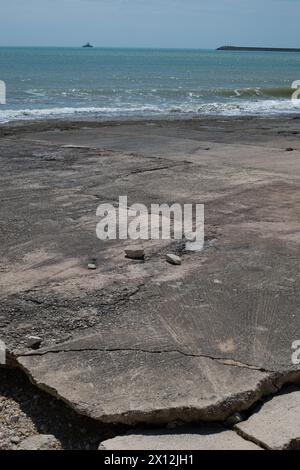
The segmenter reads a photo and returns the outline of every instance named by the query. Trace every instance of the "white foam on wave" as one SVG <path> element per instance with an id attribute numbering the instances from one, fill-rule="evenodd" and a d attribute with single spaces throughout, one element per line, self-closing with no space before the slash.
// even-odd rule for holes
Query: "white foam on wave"
<path id="1" fill-rule="evenodd" d="M 143 113 L 158 113 L 162 111 L 158 107 L 150 106 L 144 106 L 140 107 L 80 107 L 78 108 L 68 107 L 41 109 L 19 109 L 21 110 L 12 109 L 0 110 L 0 123 L 18 120 L 23 120 L 46 119 L 64 117 L 85 115 L 100 116 L 120 116 L 128 114 Z"/>
<path id="2" fill-rule="evenodd" d="M 300 100 L 258 100 L 256 101 L 247 101 L 203 103 L 189 103 L 174 105 L 167 104 L 159 106 L 150 105 L 140 106 L 99 107 L 80 107 L 78 108 L 68 107 L 41 109 L 0 109 L 0 123 L 22 120 L 48 119 L 74 117 L 112 117 L 170 115 L 175 113 L 178 115 L 219 115 L 223 116 L 264 115 L 268 115 L 292 113 L 300 113 Z"/>

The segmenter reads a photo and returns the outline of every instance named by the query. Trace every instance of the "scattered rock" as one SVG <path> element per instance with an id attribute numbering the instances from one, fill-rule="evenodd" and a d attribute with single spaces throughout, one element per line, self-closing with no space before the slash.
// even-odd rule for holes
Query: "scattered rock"
<path id="1" fill-rule="evenodd" d="M 89 263 L 88 265 L 88 269 L 91 270 L 96 270 L 97 268 L 97 266 L 93 263 Z"/>
<path id="2" fill-rule="evenodd" d="M 137 248 L 130 248 L 125 250 L 126 257 L 130 259 L 143 260 L 144 260 L 145 256 L 145 254 L 144 249 L 136 247 Z"/>
<path id="3" fill-rule="evenodd" d="M 43 339 L 37 336 L 28 336 L 27 339 L 27 346 L 32 349 L 38 349 L 41 345 L 43 341 Z"/>
<path id="4" fill-rule="evenodd" d="M 233 426 L 243 421 L 244 419 L 244 418 L 241 413 L 235 413 L 228 418 L 227 417 L 226 424 L 229 426 Z"/>
<path id="5" fill-rule="evenodd" d="M 52 435 L 37 435 L 29 437 L 22 441 L 18 447 L 19 450 L 57 450 L 61 449 L 61 445 L 57 439 Z"/>
<path id="6" fill-rule="evenodd" d="M 197 241 L 195 238 L 195 241 L 186 241 L 185 246 L 185 251 L 190 252 L 199 252 L 203 251 L 204 245 L 202 241 Z"/>
<path id="7" fill-rule="evenodd" d="M 166 257 L 167 262 L 174 265 L 181 265 L 182 263 L 182 261 L 180 257 L 176 255 L 172 254 L 167 254 Z"/>
<path id="8" fill-rule="evenodd" d="M 241 435 L 250 440 L 258 443 L 267 449 L 278 450 L 300 450 L 300 390 L 277 396 L 273 398 L 262 406 L 260 410 L 251 416 L 248 420 L 236 425 L 235 427 Z"/>
<path id="9" fill-rule="evenodd" d="M 20 438 L 16 436 L 12 436 L 10 440 L 12 444 L 16 444 L 16 445 L 20 443 Z"/>
<path id="10" fill-rule="evenodd" d="M 244 439 L 234 432 L 226 430 L 220 426 L 212 427 L 190 428 L 175 431 L 166 431 L 162 430 L 142 431 L 138 433 L 133 433 L 123 436 L 119 436 L 101 443 L 98 450 L 125 450 L 129 451 L 134 450 L 223 450 L 261 450 L 257 445 Z"/>
<path id="11" fill-rule="evenodd" d="M 16 414 L 16 415 L 11 416 L 10 422 L 14 424 L 18 422 L 20 418 L 19 415 Z"/>

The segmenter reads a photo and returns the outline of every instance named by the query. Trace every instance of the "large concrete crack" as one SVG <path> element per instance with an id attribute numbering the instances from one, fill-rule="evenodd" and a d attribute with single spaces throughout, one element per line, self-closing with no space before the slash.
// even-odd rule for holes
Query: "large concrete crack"
<path id="1" fill-rule="evenodd" d="M 235 359 L 229 358 L 225 358 L 217 357 L 209 355 L 192 353 L 188 353 L 178 349 L 152 350 L 140 348 L 98 348 L 94 347 L 92 348 L 79 348 L 61 349 L 49 350 L 37 352 L 32 352 L 25 354 L 18 354 L 18 357 L 39 356 L 44 356 L 48 354 L 70 353 L 75 352 L 87 352 L 96 351 L 105 353 L 132 352 L 151 354 L 168 354 L 177 353 L 182 355 L 186 357 L 203 358 L 211 359 L 220 363 L 226 366 L 236 367 L 260 371 L 261 372 L 271 373 L 275 373 L 277 371 L 267 369 L 253 365 L 243 363 Z"/>
<path id="2" fill-rule="evenodd" d="M 190 354 L 175 350 L 168 350 L 152 351 L 131 348 L 125 349 L 117 348 L 100 350 L 96 348 L 74 348 L 69 350 L 45 351 L 31 353 L 27 355 L 12 356 L 15 365 L 21 368 L 36 386 L 65 403 L 78 413 L 104 423 L 117 424 L 123 424 L 133 426 L 140 424 L 156 424 L 163 425 L 178 420 L 184 423 L 215 422 L 224 422 L 232 413 L 248 410 L 264 397 L 271 396 L 278 392 L 285 384 L 300 383 L 300 371 L 293 371 L 281 372 L 270 371 L 229 359 L 216 358 L 208 356 Z M 89 401 L 89 397 L 79 395 L 76 399 L 63 391 L 56 383 L 52 383 L 39 372 L 41 366 L 39 360 L 33 368 L 31 363 L 26 363 L 26 360 L 31 358 L 35 360 L 49 355 L 78 353 L 86 354 L 97 352 L 103 353 L 122 352 L 126 353 L 137 352 L 154 355 L 179 354 L 185 357 L 209 360 L 227 368 L 249 370 L 250 374 L 259 374 L 254 381 L 249 378 L 249 382 L 243 390 L 229 393 L 222 397 L 222 393 L 208 404 L 206 399 L 203 404 L 193 405 L 187 402 L 178 406 L 171 401 L 163 408 L 160 403 L 155 407 L 146 406 L 142 409 L 122 409 L 118 410 L 118 404 L 113 404 L 113 412 L 108 412 L 102 408 L 102 402 L 100 398 L 99 404 L 93 404 L 93 400 Z M 51 377 L 55 370 L 49 371 L 49 365 L 46 361 L 46 367 Z M 111 383 L 112 391 L 115 386 Z M 199 389 L 199 396 L 203 393 Z M 103 358 L 106 363 L 110 362 Z M 85 359 L 82 358 L 84 364 Z"/>
<path id="3" fill-rule="evenodd" d="M 263 449 L 264 450 L 273 450 L 267 446 L 261 441 L 256 439 L 252 436 L 244 432 L 239 429 L 234 429 L 234 430 L 239 436 L 245 440 L 253 443 L 257 445 Z"/>

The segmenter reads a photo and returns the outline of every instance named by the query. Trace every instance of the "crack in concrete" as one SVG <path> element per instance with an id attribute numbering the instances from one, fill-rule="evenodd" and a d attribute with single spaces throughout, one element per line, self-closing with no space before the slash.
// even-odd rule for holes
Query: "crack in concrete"
<path id="1" fill-rule="evenodd" d="M 256 404 L 263 398 L 267 400 L 268 398 L 273 396 L 287 384 L 298 384 L 300 380 L 300 370 L 296 371 L 274 372 L 270 375 L 263 377 L 259 382 L 256 387 L 247 391 L 230 396 L 214 404 L 198 408 L 182 407 L 177 408 L 157 409 L 150 412 L 142 412 L 138 410 L 132 410 L 125 413 L 121 412 L 115 415 L 105 414 L 92 419 L 103 423 L 110 424 L 117 422 L 135 427 L 139 425 L 166 424 L 166 423 L 179 420 L 186 424 L 210 422 L 220 422 L 224 423 L 229 416 L 236 412 L 241 412 L 249 409 Z M 29 357 L 29 355 L 21 355 L 17 357 L 10 353 L 13 366 L 21 368 L 30 379 L 36 386 L 65 403 L 81 416 L 87 416 L 91 417 L 86 408 L 88 404 L 81 401 L 77 402 L 72 401 L 59 393 L 57 389 L 47 384 L 36 379 L 30 370 L 25 365 L 18 361 L 18 358 Z M 52 351 L 36 352 L 31 355 L 35 356 L 40 356 L 49 353 L 54 353 L 65 352 L 62 350 L 57 351 Z M 194 356 L 197 357 L 207 357 L 213 360 L 216 359 L 209 356 Z M 161 354 L 165 351 L 159 351 L 155 354 Z M 189 354 L 178 351 L 178 352 L 189 356 Z M 78 348 L 78 352 L 86 350 Z M 72 352 L 72 350 L 66 350 L 66 352 Z M 243 366 L 248 368 L 248 364 Z"/>
<path id="2" fill-rule="evenodd" d="M 139 348 L 96 348 L 75 348 L 65 349 L 51 350 L 36 352 L 31 352 L 27 354 L 20 354 L 16 357 L 29 357 L 38 356 L 40 357 L 49 354 L 70 353 L 75 352 L 93 352 L 93 351 L 106 353 L 123 352 L 136 352 L 148 354 L 173 354 L 175 353 L 180 354 L 186 357 L 203 358 L 214 360 L 218 362 L 223 365 L 227 366 L 243 368 L 247 369 L 254 370 L 266 373 L 275 373 L 276 371 L 267 369 L 250 364 L 246 364 L 231 358 L 226 358 L 216 357 L 204 354 L 188 353 L 178 349 L 155 350 L 151 350 Z"/>
<path id="3" fill-rule="evenodd" d="M 263 442 L 246 433 L 240 429 L 236 428 L 233 429 L 233 430 L 238 436 L 247 441 L 255 444 L 264 450 L 274 450 L 263 443 Z"/>

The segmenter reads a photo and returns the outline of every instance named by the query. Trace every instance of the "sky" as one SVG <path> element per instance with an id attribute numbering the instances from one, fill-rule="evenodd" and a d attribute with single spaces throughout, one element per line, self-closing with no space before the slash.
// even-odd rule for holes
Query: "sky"
<path id="1" fill-rule="evenodd" d="M 279 47 L 300 47 L 299 21 L 300 17 L 300 0 L 0 0 L 0 46 L 79 46 L 88 41 L 100 47 L 137 47 L 214 48 L 224 45 Z"/>

